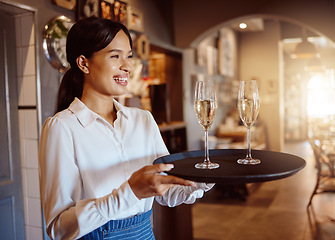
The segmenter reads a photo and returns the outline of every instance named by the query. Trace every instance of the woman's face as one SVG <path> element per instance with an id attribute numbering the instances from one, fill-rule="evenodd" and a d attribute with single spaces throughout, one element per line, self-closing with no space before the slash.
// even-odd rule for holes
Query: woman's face
<path id="1" fill-rule="evenodd" d="M 121 95 L 125 93 L 128 82 L 129 75 L 133 68 L 131 60 L 132 56 L 132 49 L 131 49 L 128 37 L 121 29 L 115 37 L 107 47 L 93 54 L 91 58 L 87 60 L 87 64 L 88 72 L 85 76 L 84 87 L 84 91 L 88 91 L 93 92 L 99 95 L 110 96 L 116 96 Z"/>

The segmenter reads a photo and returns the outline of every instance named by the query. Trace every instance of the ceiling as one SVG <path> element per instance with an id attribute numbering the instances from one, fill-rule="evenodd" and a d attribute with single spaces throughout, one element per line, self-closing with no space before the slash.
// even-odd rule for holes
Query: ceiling
<path id="1" fill-rule="evenodd" d="M 261 18 L 249 18 L 251 19 L 246 19 L 242 21 L 239 21 L 235 22 L 229 26 L 234 30 L 240 32 L 252 32 L 263 31 L 264 29 L 264 20 Z M 245 23 L 247 26 L 247 28 L 243 29 L 242 30 L 239 26 L 240 23 Z"/>
<path id="2" fill-rule="evenodd" d="M 327 38 L 318 34 L 317 33 L 307 29 L 303 29 L 302 26 L 288 22 L 280 21 L 280 25 L 281 37 L 283 45 L 283 49 L 285 54 L 290 55 L 295 51 L 296 45 L 302 41 L 303 32 L 306 34 L 308 41 L 314 44 L 316 48 L 320 53 L 321 57 L 329 58 L 329 55 L 335 54 L 335 43 L 331 41 Z M 246 32 L 255 32 L 264 31 L 264 21 L 271 19 L 255 18 L 251 18 L 249 19 L 245 19 L 242 21 L 237 21 L 231 24 L 230 27 L 237 32 L 241 33 Z M 239 24 L 243 22 L 247 24 L 248 28 L 244 29 L 239 28 Z"/>

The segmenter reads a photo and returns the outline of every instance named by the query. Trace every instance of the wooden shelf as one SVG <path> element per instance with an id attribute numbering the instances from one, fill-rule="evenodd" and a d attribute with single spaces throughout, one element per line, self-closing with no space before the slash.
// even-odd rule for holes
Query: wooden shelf
<path id="1" fill-rule="evenodd" d="M 181 121 L 173 121 L 175 122 L 171 122 L 167 124 L 168 123 L 160 124 L 158 125 L 161 132 L 173 130 L 177 129 L 184 128 L 186 127 L 186 123 Z"/>

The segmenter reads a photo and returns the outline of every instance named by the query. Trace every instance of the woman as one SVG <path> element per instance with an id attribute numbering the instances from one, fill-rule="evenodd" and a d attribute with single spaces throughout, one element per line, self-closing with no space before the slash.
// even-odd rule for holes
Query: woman
<path id="1" fill-rule="evenodd" d="M 48 235 L 53 239 L 129 239 L 154 239 L 150 221 L 151 210 L 154 197 L 161 205 L 176 206 L 182 203 L 192 203 L 211 187 L 201 183 L 197 183 L 171 176 L 160 174 L 164 171 L 168 171 L 174 166 L 170 164 L 152 165 L 153 160 L 168 153 L 152 115 L 147 111 L 123 106 L 113 99 L 125 93 L 129 75 L 132 69 L 132 42 L 128 31 L 122 24 L 105 19 L 90 17 L 78 21 L 69 31 L 67 41 L 67 59 L 71 66 L 64 76 L 59 89 L 57 108 L 57 114 L 45 121 L 41 132 L 39 157 L 40 165 L 40 183 L 41 197 Z"/>

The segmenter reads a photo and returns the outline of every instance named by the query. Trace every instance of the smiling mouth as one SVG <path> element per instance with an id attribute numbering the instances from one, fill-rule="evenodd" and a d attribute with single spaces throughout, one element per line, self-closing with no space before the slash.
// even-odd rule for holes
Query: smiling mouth
<path id="1" fill-rule="evenodd" d="M 122 85 L 124 85 L 128 83 L 128 77 L 114 77 L 114 81 Z"/>

